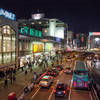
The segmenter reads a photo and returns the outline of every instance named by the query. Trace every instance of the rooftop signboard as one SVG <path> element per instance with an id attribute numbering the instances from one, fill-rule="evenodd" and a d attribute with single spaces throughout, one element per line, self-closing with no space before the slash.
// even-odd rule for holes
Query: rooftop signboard
<path id="1" fill-rule="evenodd" d="M 1 7 L 0 10 L 0 16 L 2 16 L 9 19 L 14 20 L 16 20 L 16 15 L 3 9 Z"/>
<path id="2" fill-rule="evenodd" d="M 89 34 L 90 36 L 95 35 L 100 35 L 100 32 L 89 32 Z"/>

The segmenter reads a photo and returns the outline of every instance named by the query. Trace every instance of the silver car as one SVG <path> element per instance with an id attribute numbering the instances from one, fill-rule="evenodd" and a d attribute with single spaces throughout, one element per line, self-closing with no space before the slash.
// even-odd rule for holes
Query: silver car
<path id="1" fill-rule="evenodd" d="M 50 87 L 53 82 L 53 77 L 49 76 L 43 76 L 40 82 L 39 83 L 40 86 L 43 87 Z"/>

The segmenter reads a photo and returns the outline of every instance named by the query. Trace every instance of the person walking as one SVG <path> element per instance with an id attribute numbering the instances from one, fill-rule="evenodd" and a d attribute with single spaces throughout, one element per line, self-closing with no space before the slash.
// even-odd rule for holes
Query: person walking
<path id="1" fill-rule="evenodd" d="M 14 74 L 13 77 L 13 83 L 16 82 L 16 78 Z"/>
<path id="2" fill-rule="evenodd" d="M 10 75 L 9 79 L 10 77 L 10 83 L 12 83 L 12 75 Z"/>
<path id="3" fill-rule="evenodd" d="M 4 89 L 6 85 L 8 88 L 8 82 L 7 77 L 4 82 Z"/>

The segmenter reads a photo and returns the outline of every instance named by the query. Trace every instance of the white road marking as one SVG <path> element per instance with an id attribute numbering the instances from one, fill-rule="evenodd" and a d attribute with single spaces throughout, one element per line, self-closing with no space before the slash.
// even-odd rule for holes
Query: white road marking
<path id="1" fill-rule="evenodd" d="M 40 87 L 31 98 L 32 100 L 34 98 L 37 93 L 40 89 L 42 87 Z"/>
<path id="2" fill-rule="evenodd" d="M 58 74 L 61 75 L 63 71 L 63 70 Z"/>
<path id="3" fill-rule="evenodd" d="M 53 93 L 54 87 L 48 99 L 49 100 L 50 100 Z M 58 79 L 55 85 L 56 87 L 56 85 L 59 81 Z"/>
<path id="4" fill-rule="evenodd" d="M 91 93 L 91 91 L 90 93 L 89 91 L 90 99 L 93 100 Z"/>
<path id="5" fill-rule="evenodd" d="M 71 98 L 71 89 L 69 92 L 69 96 L 68 100 L 72 99 Z M 72 88 L 73 81 L 73 77 L 72 76 L 71 85 L 70 87 Z"/>

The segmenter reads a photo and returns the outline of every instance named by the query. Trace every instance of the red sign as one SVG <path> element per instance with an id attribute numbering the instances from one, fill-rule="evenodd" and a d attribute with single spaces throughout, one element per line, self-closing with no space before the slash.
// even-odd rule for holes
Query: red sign
<path id="1" fill-rule="evenodd" d="M 43 52 L 43 44 L 42 43 L 40 44 L 33 44 L 33 53 L 38 53 Z"/>
<path id="2" fill-rule="evenodd" d="M 93 32 L 93 35 L 100 35 L 100 32 Z"/>

